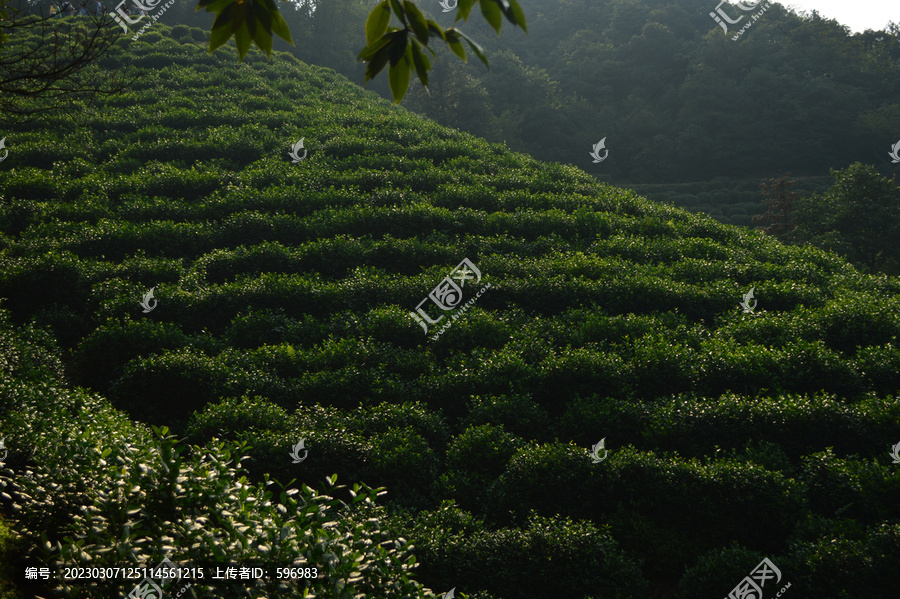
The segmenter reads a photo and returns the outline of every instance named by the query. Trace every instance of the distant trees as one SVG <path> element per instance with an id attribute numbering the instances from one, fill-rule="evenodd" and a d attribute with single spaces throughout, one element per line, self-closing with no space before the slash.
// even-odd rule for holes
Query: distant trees
<path id="1" fill-rule="evenodd" d="M 826 175 L 829 168 L 884 154 L 887 142 L 894 143 L 900 116 L 900 29 L 893 25 L 882 31 L 851 35 L 838 23 L 815 16 L 798 16 L 775 4 L 738 43 L 731 40 L 706 13 L 686 9 L 683 2 L 660 3 L 649 0 L 611 0 L 603 2 L 571 2 L 560 0 L 518 0 L 532 22 L 527 34 L 494 35 L 490 24 L 472 18 L 465 32 L 482 43 L 492 70 L 467 69 L 451 74 L 449 66 L 437 66 L 430 98 L 420 93 L 409 106 L 435 119 L 542 159 L 582 165 L 616 183 L 684 182 L 728 178 L 768 177 L 784 168 L 800 177 Z M 351 40 L 359 31 L 335 29 L 350 18 L 334 18 L 334 26 L 322 27 L 314 43 L 299 44 L 298 57 L 358 76 L 358 71 L 347 70 L 347 53 L 326 55 L 311 48 L 325 43 L 328 35 Z M 600 165 L 590 164 L 589 148 L 606 135 L 611 157 Z M 353 0 L 331 0 L 341 16 Z M 423 9 L 441 10 L 436 2 L 420 3 Z M 445 59 L 426 52 L 435 66 Z"/>
<path id="2" fill-rule="evenodd" d="M 797 200 L 794 215 L 796 241 L 809 243 L 839 253 L 851 261 L 868 269 L 893 274 L 900 274 L 900 190 L 895 181 L 880 175 L 873 166 L 856 163 L 843 170 L 832 170 L 835 184 L 823 194 Z"/>
<path id="3" fill-rule="evenodd" d="M 777 178 L 773 178 L 761 185 L 764 196 L 763 204 L 768 208 L 765 213 L 752 217 L 752 222 L 768 223 L 768 226 L 761 228 L 768 233 L 786 242 L 788 234 L 794 230 L 795 226 L 791 220 L 795 201 L 799 198 L 801 194 L 792 190 L 796 184 L 796 180 L 790 179 L 785 174 Z"/>

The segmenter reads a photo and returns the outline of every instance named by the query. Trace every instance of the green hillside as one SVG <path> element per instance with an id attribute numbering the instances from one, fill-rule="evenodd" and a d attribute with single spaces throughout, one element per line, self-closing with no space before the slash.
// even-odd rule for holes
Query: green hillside
<path id="1" fill-rule="evenodd" d="M 101 61 L 101 70 L 141 69 L 133 90 L 76 115 L 60 114 L 4 131 L 9 155 L 0 165 L 0 431 L 9 454 L 0 470 L 0 563 L 16 564 L 12 574 L 0 567 L 0 596 L 87 597 L 122 597 L 133 587 L 120 581 L 21 581 L 24 565 L 120 565 L 266 563 L 307 569 L 300 579 L 230 585 L 196 580 L 180 597 L 409 598 L 454 592 L 463 599 L 722 598 L 767 557 L 782 574 L 764 586 L 767 599 L 789 584 L 787 598 L 895 599 L 900 578 L 900 468 L 888 454 L 900 438 L 900 280 L 861 274 L 842 259 L 815 248 L 783 246 L 769 236 L 645 199 L 571 167 L 545 163 L 427 120 L 357 87 L 333 72 L 278 53 L 270 64 L 253 52 L 240 64 L 232 49 L 206 54 L 206 31 L 160 25 Z M 419 307 L 437 324 L 424 329 L 410 314 Z M 288 152 L 302 138 L 305 157 L 294 163 Z M 756 308 L 746 313 L 739 305 L 752 288 Z"/>

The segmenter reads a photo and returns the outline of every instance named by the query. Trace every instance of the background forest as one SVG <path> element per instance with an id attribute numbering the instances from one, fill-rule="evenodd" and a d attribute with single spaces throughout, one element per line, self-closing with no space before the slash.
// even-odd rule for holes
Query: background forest
<path id="1" fill-rule="evenodd" d="M 750 227 L 752 216 L 760 213 L 760 182 L 779 173 L 791 173 L 803 194 L 821 193 L 829 186 L 829 169 L 859 161 L 874 165 L 885 174 L 892 167 L 887 152 L 900 128 L 900 27 L 851 35 L 841 24 L 815 15 L 799 15 L 773 3 L 748 36 L 735 43 L 710 19 L 711 6 L 696 0 L 520 0 L 529 18 L 529 34 L 513 27 L 499 37 L 481 20 L 473 20 L 462 28 L 485 46 L 491 70 L 476 61 L 463 65 L 444 48 L 439 48 L 429 92 L 415 82 L 404 105 L 441 123 L 545 160 L 578 165 L 600 179 L 635 189 L 648 198 L 712 215 L 722 222 Z M 308 0 L 282 12 L 294 33 L 295 48 L 279 40 L 275 46 L 306 62 L 332 68 L 355 82 L 362 82 L 365 67 L 355 59 L 363 45 L 359 25 L 376 2 L 372 0 Z M 166 22 L 208 27 L 210 17 L 185 3 L 174 7 Z M 589 150 L 603 137 L 611 156 L 599 166 L 590 163 Z M 422 6 L 439 22 L 451 23 L 436 1 Z M 367 86 L 385 97 L 391 97 L 385 80 L 376 80 Z"/>

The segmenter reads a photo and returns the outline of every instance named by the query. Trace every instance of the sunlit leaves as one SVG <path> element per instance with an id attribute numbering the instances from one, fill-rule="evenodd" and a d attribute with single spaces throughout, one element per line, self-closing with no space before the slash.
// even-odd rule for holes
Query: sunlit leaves
<path id="1" fill-rule="evenodd" d="M 396 101 L 401 101 L 407 90 L 409 85 L 411 65 L 411 46 L 407 46 L 407 53 L 402 56 L 396 63 L 392 63 L 389 72 L 389 81 L 392 94 Z"/>
<path id="2" fill-rule="evenodd" d="M 391 11 L 388 0 L 382 0 L 371 12 L 366 22 L 366 34 L 367 44 L 371 45 L 376 40 L 382 37 L 387 31 L 391 18 Z"/>

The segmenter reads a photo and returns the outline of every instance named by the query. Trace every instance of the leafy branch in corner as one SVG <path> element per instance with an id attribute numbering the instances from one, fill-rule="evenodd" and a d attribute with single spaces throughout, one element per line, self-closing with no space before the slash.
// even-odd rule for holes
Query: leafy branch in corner
<path id="1" fill-rule="evenodd" d="M 424 86 L 428 87 L 428 74 L 432 67 L 427 52 L 435 56 L 429 44 L 434 38 L 444 42 L 463 62 L 467 62 L 466 44 L 487 67 L 488 63 L 482 47 L 457 28 L 443 28 L 433 20 L 427 19 L 416 4 L 407 0 L 383 0 L 370 12 L 365 25 L 366 45 L 357 58 L 367 64 L 365 82 L 373 79 L 389 64 L 388 78 L 395 103 L 400 102 L 407 92 L 413 70 Z M 274 34 L 294 45 L 287 25 L 273 0 L 200 0 L 197 8 L 217 14 L 211 30 L 209 53 L 213 52 L 234 37 L 240 60 L 244 58 L 253 43 L 271 58 Z M 466 21 L 477 3 L 484 18 L 499 35 L 504 18 L 527 32 L 526 18 L 517 0 L 459 0 L 455 22 Z M 392 15 L 398 19 L 403 27 L 391 26 Z"/>

